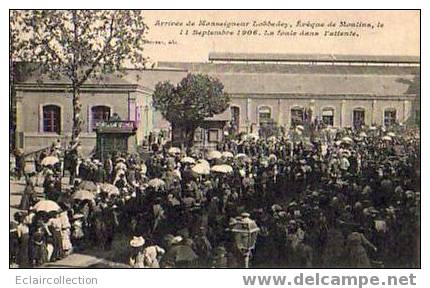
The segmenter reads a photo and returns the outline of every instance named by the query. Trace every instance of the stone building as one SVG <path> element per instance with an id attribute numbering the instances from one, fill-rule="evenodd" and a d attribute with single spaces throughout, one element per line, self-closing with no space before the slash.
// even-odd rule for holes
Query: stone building
<path id="1" fill-rule="evenodd" d="M 30 76 L 20 75 L 13 87 L 13 96 L 15 100 L 15 146 L 22 148 L 28 153 L 48 146 L 58 139 L 60 139 L 64 148 L 70 140 L 73 122 L 72 95 L 67 92 L 68 85 L 65 79 L 53 80 L 41 76 L 34 73 Z M 100 122 L 108 119 L 115 114 L 122 120 L 134 121 L 138 143 L 152 128 L 152 120 L 151 95 L 152 91 L 119 77 L 107 76 L 101 81 L 90 80 L 81 88 L 82 117 L 84 121 L 80 138 L 84 153 L 88 154 L 94 149 L 96 141 L 95 129 Z"/>
<path id="2" fill-rule="evenodd" d="M 288 129 L 293 123 L 297 124 L 303 121 L 306 110 L 311 108 L 313 117 L 317 117 L 327 124 L 338 127 L 349 127 L 363 125 L 389 125 L 395 122 L 405 122 L 413 120 L 419 112 L 419 81 L 420 66 L 419 58 L 400 56 L 308 55 L 250 54 L 211 53 L 209 57 L 209 63 L 183 63 L 161 62 L 159 66 L 186 70 L 191 73 L 205 73 L 218 78 L 225 85 L 225 89 L 231 96 L 231 114 L 240 131 L 248 131 L 271 119 Z"/>
<path id="3" fill-rule="evenodd" d="M 151 95 L 156 83 L 168 80 L 175 84 L 189 73 L 203 73 L 218 78 L 225 86 L 225 91 L 231 95 L 231 106 L 224 114 L 228 115 L 240 132 L 255 132 L 264 122 L 273 121 L 287 129 L 294 124 L 300 124 L 304 118 L 305 112 L 312 110 L 312 118 L 317 118 L 329 125 L 340 127 L 349 127 L 363 125 L 390 125 L 394 123 L 412 123 L 419 121 L 420 109 L 420 57 L 400 56 L 313 55 L 209 53 L 209 62 L 197 63 L 175 62 L 161 62 L 152 70 L 137 70 L 129 69 L 123 78 L 106 77 L 100 82 L 95 81 L 87 83 L 83 88 L 82 95 L 83 111 L 86 111 L 84 132 L 81 137 L 86 151 L 90 151 L 95 145 L 95 134 L 93 130 L 97 123 L 115 113 L 125 120 L 135 121 L 138 128 L 136 144 L 140 144 L 143 138 L 152 130 L 169 129 L 170 125 L 151 107 Z M 56 138 L 64 139 L 64 144 L 70 136 L 72 121 L 71 95 L 64 93 L 66 82 L 45 80 L 40 84 L 36 76 L 19 78 L 14 85 L 16 104 L 16 132 L 17 146 L 22 147 L 27 151 L 33 151 L 48 145 Z M 219 135 L 214 135 L 214 131 L 202 131 L 207 136 L 219 139 Z"/>

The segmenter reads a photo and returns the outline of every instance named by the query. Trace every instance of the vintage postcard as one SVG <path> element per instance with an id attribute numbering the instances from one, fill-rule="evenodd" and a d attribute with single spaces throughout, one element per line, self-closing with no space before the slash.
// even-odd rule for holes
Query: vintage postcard
<path id="1" fill-rule="evenodd" d="M 17 10 L 10 10 L 10 96 L 9 140 L 10 202 L 9 268 L 412 268 L 421 268 L 421 151 L 420 142 L 421 109 L 420 10 L 414 10 Z"/>

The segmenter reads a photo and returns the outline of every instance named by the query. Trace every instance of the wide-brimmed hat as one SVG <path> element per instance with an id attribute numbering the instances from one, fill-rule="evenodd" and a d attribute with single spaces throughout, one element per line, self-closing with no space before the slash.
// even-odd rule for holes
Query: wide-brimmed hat
<path id="1" fill-rule="evenodd" d="M 74 220 L 79 219 L 84 217 L 84 215 L 80 213 L 77 213 L 73 215 L 73 218 Z"/>
<path id="2" fill-rule="evenodd" d="M 176 244 L 180 243 L 183 239 L 181 236 L 178 236 L 174 237 L 171 241 L 172 244 Z"/>
<path id="3" fill-rule="evenodd" d="M 282 211 L 283 209 L 282 208 L 279 204 L 275 204 L 271 206 L 271 210 L 276 211 Z"/>
<path id="4" fill-rule="evenodd" d="M 141 236 L 133 236 L 133 238 L 130 242 L 130 246 L 133 247 L 140 247 L 144 245 L 145 243 L 145 239 Z"/>

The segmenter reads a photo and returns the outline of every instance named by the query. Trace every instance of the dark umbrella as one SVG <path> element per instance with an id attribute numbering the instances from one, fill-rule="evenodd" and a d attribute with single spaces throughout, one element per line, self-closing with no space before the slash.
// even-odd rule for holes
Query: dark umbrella
<path id="1" fill-rule="evenodd" d="M 164 257 L 167 259 L 172 260 L 176 263 L 180 262 L 185 263 L 191 263 L 197 260 L 199 258 L 196 254 L 192 249 L 192 248 L 186 245 L 180 245 L 182 244 L 171 247 L 168 251 L 167 251 Z"/>

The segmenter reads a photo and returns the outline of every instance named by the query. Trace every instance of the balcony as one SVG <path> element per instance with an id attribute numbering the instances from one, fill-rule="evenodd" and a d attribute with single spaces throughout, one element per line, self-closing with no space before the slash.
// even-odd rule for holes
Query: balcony
<path id="1" fill-rule="evenodd" d="M 97 133 L 134 133 L 137 129 L 135 121 L 121 120 L 111 120 L 109 121 L 105 121 L 98 124 L 96 129 Z"/>

